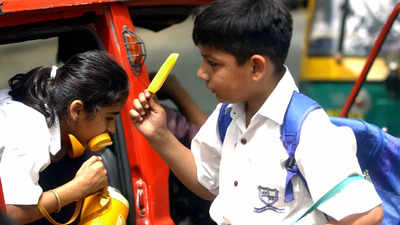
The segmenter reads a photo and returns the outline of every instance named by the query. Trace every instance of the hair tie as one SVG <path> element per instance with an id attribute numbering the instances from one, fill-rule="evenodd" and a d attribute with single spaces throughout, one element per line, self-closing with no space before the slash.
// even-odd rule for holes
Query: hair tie
<path id="1" fill-rule="evenodd" d="M 58 67 L 54 65 L 53 64 L 50 75 L 50 79 L 53 80 L 55 79 Z"/>

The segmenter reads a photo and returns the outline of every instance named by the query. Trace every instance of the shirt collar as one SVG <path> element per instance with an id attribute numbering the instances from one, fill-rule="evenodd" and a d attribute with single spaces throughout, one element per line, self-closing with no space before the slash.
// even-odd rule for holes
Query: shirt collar
<path id="1" fill-rule="evenodd" d="M 49 130 L 50 134 L 50 152 L 53 156 L 57 154 L 61 149 L 61 138 L 60 125 L 58 117 L 56 115 L 54 123 L 50 128 Z"/>
<path id="2" fill-rule="evenodd" d="M 11 90 L 9 89 L 0 89 L 0 103 L 6 100 L 11 99 L 11 96 L 8 95 L 8 92 Z"/>
<path id="3" fill-rule="evenodd" d="M 257 113 L 272 120 L 280 125 L 282 125 L 286 111 L 290 101 L 293 91 L 299 91 L 292 76 L 292 75 L 286 65 L 285 68 L 285 73 L 272 92 Z"/>

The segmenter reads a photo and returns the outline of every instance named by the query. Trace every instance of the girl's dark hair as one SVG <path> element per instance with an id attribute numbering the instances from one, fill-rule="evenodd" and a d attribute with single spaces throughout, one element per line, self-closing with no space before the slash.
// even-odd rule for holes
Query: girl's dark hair
<path id="1" fill-rule="evenodd" d="M 11 89 L 9 94 L 14 100 L 19 101 L 35 109 L 43 114 L 46 118 L 48 126 L 51 127 L 54 123 L 56 114 L 61 119 L 67 115 L 69 106 L 71 102 L 78 99 L 82 101 L 85 109 L 89 113 L 96 113 L 100 107 L 110 106 L 118 102 L 126 100 L 129 90 L 127 75 L 123 68 L 108 55 L 107 52 L 94 50 L 78 54 L 70 58 L 63 66 L 58 68 L 54 79 L 50 79 L 51 67 L 38 67 L 25 74 L 17 74 L 9 80 L 9 85 Z"/>
<path id="2" fill-rule="evenodd" d="M 277 72 L 285 71 L 283 66 L 289 50 L 292 33 L 292 17 L 282 0 L 216 0 L 207 6 L 199 10 L 194 23 L 193 35 L 193 40 L 196 45 L 203 45 L 213 47 L 233 55 L 236 59 L 239 65 L 244 64 L 253 54 L 260 54 L 269 57 L 275 65 Z"/>

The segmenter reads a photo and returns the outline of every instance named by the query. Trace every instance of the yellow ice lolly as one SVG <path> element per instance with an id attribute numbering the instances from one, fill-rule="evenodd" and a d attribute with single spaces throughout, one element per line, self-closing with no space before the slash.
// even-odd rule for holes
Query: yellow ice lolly
<path id="1" fill-rule="evenodd" d="M 165 81 L 168 76 L 170 72 L 174 66 L 179 56 L 179 54 L 177 53 L 171 53 L 162 65 L 155 76 L 150 84 L 147 89 L 152 93 L 155 94 L 161 87 Z"/>

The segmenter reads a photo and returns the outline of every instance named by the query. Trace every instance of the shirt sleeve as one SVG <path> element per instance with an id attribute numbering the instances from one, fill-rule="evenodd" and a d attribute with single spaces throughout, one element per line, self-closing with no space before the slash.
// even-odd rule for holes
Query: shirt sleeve
<path id="1" fill-rule="evenodd" d="M 199 182 L 212 193 L 216 196 L 218 194 L 219 182 L 219 172 L 221 156 L 221 150 L 222 146 L 217 129 L 217 122 L 220 108 L 222 104 L 219 104 L 212 114 L 208 118 L 192 141 L 191 148 L 192 153 L 194 157 L 195 162 L 197 169 L 197 177 Z"/>
<path id="2" fill-rule="evenodd" d="M 296 151 L 296 160 L 299 167 L 306 180 L 312 198 L 314 202 L 320 198 L 332 188 L 348 176 L 354 174 L 363 175 L 356 156 L 357 147 L 355 137 L 353 131 L 348 127 L 338 127 L 331 123 L 323 109 L 312 111 L 305 120 L 302 127 L 300 138 L 300 142 Z M 351 183 L 342 191 L 329 200 L 317 208 L 335 219 L 340 220 L 347 216 L 368 211 L 382 203 L 372 183 L 366 180 L 359 180 Z"/>
<path id="3" fill-rule="evenodd" d="M 37 204 L 42 192 L 42 188 L 38 185 L 39 176 L 39 172 L 45 168 L 50 164 L 50 157 L 49 150 L 50 134 L 43 116 L 36 111 L 34 112 L 25 109 L 24 107 L 22 113 L 20 108 L 16 107 L 13 115 L 8 113 L 6 126 L 1 128 L 7 130 L 7 142 L 5 142 L 2 159 L 0 163 L 0 174 L 2 181 L 3 192 L 6 204 L 23 205 L 32 205 Z M 10 112 L 11 108 L 7 111 Z"/>

